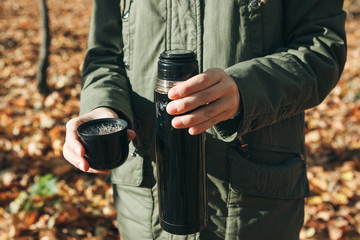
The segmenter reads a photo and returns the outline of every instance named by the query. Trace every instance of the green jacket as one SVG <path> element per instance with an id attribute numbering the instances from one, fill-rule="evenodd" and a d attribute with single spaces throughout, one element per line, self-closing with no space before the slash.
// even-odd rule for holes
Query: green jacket
<path id="1" fill-rule="evenodd" d="M 130 145 L 130 155 L 125 164 L 111 172 L 111 181 L 116 184 L 139 185 L 142 179 L 143 161 L 154 161 L 154 123 L 155 117 L 153 99 L 157 73 L 158 56 L 166 49 L 188 49 L 196 52 L 201 71 L 214 67 L 222 68 L 236 81 L 241 97 L 241 113 L 236 117 L 220 123 L 207 131 L 207 155 L 209 176 L 230 183 L 232 188 L 238 192 L 282 198 L 300 198 L 309 194 L 306 172 L 304 133 L 304 111 L 319 104 L 335 86 L 343 69 L 346 57 L 346 50 L 344 26 L 346 14 L 342 11 L 342 0 L 269 0 L 260 2 L 256 0 L 120 0 L 94 0 L 88 49 L 83 69 L 81 104 L 81 114 L 101 106 L 111 107 L 130 122 L 131 127 L 136 131 L 137 137 Z"/>

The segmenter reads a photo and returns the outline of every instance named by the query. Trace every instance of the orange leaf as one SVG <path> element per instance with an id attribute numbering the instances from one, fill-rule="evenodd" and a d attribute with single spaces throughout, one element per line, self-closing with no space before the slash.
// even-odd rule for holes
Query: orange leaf
<path id="1" fill-rule="evenodd" d="M 31 225 L 35 223 L 37 218 L 38 213 L 36 211 L 30 210 L 26 213 L 26 214 L 24 218 L 24 222 L 25 221 L 27 225 Z"/>

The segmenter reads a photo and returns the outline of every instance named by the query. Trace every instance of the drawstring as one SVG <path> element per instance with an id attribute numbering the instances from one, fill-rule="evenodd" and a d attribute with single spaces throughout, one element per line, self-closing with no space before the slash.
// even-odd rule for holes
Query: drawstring
<path id="1" fill-rule="evenodd" d="M 121 18 L 125 17 L 124 16 L 125 8 L 125 0 L 122 0 L 121 3 Z"/>

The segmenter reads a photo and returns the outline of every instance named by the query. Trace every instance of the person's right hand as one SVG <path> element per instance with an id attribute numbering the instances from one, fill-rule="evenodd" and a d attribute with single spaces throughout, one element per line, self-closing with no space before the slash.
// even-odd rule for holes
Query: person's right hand
<path id="1" fill-rule="evenodd" d="M 118 118 L 117 114 L 112 110 L 108 108 L 104 107 L 100 107 L 88 113 L 78 117 L 74 118 L 67 122 L 66 127 L 66 135 L 65 142 L 63 148 L 63 155 L 66 160 L 76 167 L 82 171 L 92 173 L 108 173 L 108 171 L 102 171 L 90 168 L 88 162 L 84 158 L 85 150 L 78 138 L 77 133 L 77 127 L 83 123 L 94 119 L 105 118 Z M 128 141 L 132 140 L 136 135 L 134 131 L 128 129 Z"/>

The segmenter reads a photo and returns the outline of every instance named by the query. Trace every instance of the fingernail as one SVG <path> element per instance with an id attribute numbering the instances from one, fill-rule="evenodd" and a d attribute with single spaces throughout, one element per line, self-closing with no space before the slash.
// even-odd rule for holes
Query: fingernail
<path id="1" fill-rule="evenodd" d="M 171 88 L 168 94 L 168 97 L 171 99 L 175 99 L 179 97 L 180 96 L 177 90 L 175 89 L 177 88 Z"/>
<path id="2" fill-rule="evenodd" d="M 175 117 L 172 121 L 172 125 L 175 129 L 176 128 L 182 127 L 183 123 L 180 119 L 176 118 Z"/>
<path id="3" fill-rule="evenodd" d="M 177 107 L 176 109 L 175 104 L 169 103 L 166 108 L 167 112 L 170 114 L 175 114 L 177 111 Z"/>
<path id="4" fill-rule="evenodd" d="M 79 169 L 84 171 L 84 164 L 82 162 L 78 162 L 77 165 L 77 166 Z"/>
<path id="5" fill-rule="evenodd" d="M 190 135 L 194 135 L 195 132 L 193 128 L 190 128 L 188 131 Z"/>

